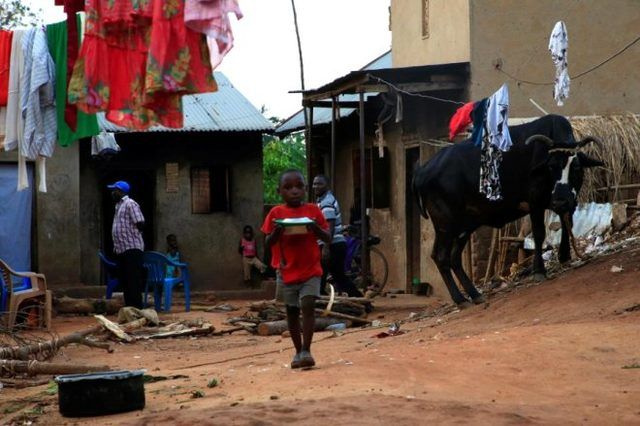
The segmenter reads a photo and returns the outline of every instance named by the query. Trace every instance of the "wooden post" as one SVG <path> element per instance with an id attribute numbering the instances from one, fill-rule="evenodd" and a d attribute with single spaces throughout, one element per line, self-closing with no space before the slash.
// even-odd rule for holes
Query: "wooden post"
<path id="1" fill-rule="evenodd" d="M 366 215 L 366 200 L 367 196 L 366 183 L 365 138 L 365 127 L 364 92 L 359 92 L 359 141 L 360 145 L 359 149 L 360 155 L 360 193 L 361 223 L 361 263 L 362 273 L 365 289 L 369 284 L 368 280 L 369 274 L 369 268 L 367 256 L 367 249 L 368 233 Z"/>
<path id="2" fill-rule="evenodd" d="M 336 98 L 332 97 L 332 110 L 331 133 L 331 168 L 330 172 L 331 186 L 332 188 L 336 188 L 335 164 L 336 160 L 336 121 L 337 107 Z"/>
<path id="3" fill-rule="evenodd" d="M 314 108 L 310 106 L 309 111 L 309 121 L 307 131 L 308 138 L 305 142 L 306 146 L 307 160 L 307 185 L 311 185 L 313 177 L 312 172 L 312 142 L 311 144 L 312 138 L 313 118 L 314 112 Z M 308 191 L 308 198 L 311 202 L 314 198 L 312 191 Z"/>

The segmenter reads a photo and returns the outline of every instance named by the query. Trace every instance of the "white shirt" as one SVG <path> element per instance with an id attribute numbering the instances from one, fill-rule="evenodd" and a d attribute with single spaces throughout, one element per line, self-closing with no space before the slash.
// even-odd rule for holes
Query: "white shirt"
<path id="1" fill-rule="evenodd" d="M 568 47 L 568 36 L 566 26 L 563 21 L 558 21 L 555 25 L 552 31 L 549 42 L 549 49 L 551 53 L 552 59 L 556 67 L 556 73 L 554 91 L 554 97 L 558 106 L 562 106 L 564 102 L 569 96 L 570 80 L 568 69 L 567 55 Z"/>
<path id="2" fill-rule="evenodd" d="M 512 144 L 508 127 L 509 94 L 507 85 L 503 84 L 501 88 L 490 97 L 488 101 L 487 112 L 487 116 L 486 120 L 490 143 L 502 151 L 508 151 Z"/>

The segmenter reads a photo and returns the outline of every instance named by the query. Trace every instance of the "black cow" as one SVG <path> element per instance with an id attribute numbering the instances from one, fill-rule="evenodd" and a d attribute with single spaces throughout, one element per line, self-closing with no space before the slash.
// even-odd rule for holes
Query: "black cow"
<path id="1" fill-rule="evenodd" d="M 596 137 L 589 136 L 576 143 L 571 125 L 564 116 L 548 115 L 534 121 L 509 128 L 513 145 L 509 151 L 505 152 L 499 170 L 502 189 L 502 200 L 492 202 L 479 192 L 480 149 L 468 140 L 444 148 L 425 164 L 415 170 L 412 185 L 414 194 L 423 216 L 432 220 L 435 231 L 435 239 L 432 256 L 454 302 L 459 305 L 468 305 L 468 300 L 460 293 L 451 273 L 452 269 L 465 291 L 474 303 L 482 303 L 484 299 L 462 268 L 461 254 L 472 232 L 484 224 L 498 229 L 510 222 L 529 214 L 535 243 L 533 269 L 536 279 L 544 279 L 546 273 L 542 257 L 542 246 L 545 236 L 544 215 L 545 209 L 551 209 L 570 223 L 577 204 L 576 199 L 582 185 L 584 168 L 603 166 L 603 162 L 579 152 L 579 148 L 590 142 L 601 143 Z M 559 259 L 564 262 L 570 259 L 569 234 L 563 219 Z"/>

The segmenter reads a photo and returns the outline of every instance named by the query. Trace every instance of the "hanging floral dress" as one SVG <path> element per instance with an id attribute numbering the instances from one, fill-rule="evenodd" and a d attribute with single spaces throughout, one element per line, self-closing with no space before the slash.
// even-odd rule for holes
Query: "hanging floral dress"
<path id="1" fill-rule="evenodd" d="M 68 91 L 68 100 L 84 112 L 93 113 L 104 110 L 107 120 L 129 129 L 142 130 L 157 123 L 172 128 L 182 127 L 183 121 L 181 96 L 186 94 L 217 91 L 217 86 L 213 77 L 205 36 L 186 27 L 184 21 L 184 0 L 85 0 L 86 20 L 85 36 L 73 72 Z"/>

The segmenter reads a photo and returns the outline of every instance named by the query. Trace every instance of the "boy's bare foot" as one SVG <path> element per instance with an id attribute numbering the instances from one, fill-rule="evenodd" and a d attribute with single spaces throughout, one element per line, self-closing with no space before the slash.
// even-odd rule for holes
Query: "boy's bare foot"
<path id="1" fill-rule="evenodd" d="M 300 352 L 300 367 L 303 368 L 309 368 L 315 366 L 315 361 L 310 352 L 311 351 L 309 351 L 304 350 Z"/>
<path id="2" fill-rule="evenodd" d="M 291 369 L 301 368 L 302 367 L 301 360 L 301 353 L 296 353 L 293 358 L 290 365 Z"/>

